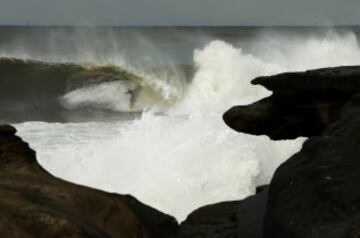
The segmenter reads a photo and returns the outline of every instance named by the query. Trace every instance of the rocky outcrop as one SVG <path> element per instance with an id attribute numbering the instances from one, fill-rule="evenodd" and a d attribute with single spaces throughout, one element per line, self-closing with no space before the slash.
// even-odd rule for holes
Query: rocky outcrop
<path id="1" fill-rule="evenodd" d="M 268 193 L 268 188 L 266 186 L 258 189 L 258 193 L 241 201 L 234 201 L 226 202 L 205 206 L 198 209 L 189 215 L 187 219 L 181 224 L 180 232 L 180 237 L 189 238 L 235 238 L 239 237 L 244 238 L 262 238 L 262 228 L 266 202 Z"/>
<path id="2" fill-rule="evenodd" d="M 293 237 L 320 238 L 351 238 L 360 237 L 360 117 L 360 95 L 356 95 L 343 109 L 339 121 L 329 126 L 322 135 L 311 138 L 305 142 L 301 151 L 288 160 L 278 168 L 271 182 L 265 222 L 264 237 L 289 238 Z"/>
<path id="3" fill-rule="evenodd" d="M 310 137 L 304 144 L 300 152 L 291 157 L 277 169 L 270 185 L 264 220 L 263 233 L 263 238 L 360 238 L 360 88 L 360 66 L 331 68 L 294 73 L 287 73 L 274 76 L 257 78 L 251 83 L 262 85 L 273 91 L 273 95 L 247 106 L 238 106 L 234 107 L 224 114 L 224 120 L 229 126 L 238 131 L 258 135 L 267 135 L 273 139 L 288 139 L 304 136 Z"/>
<path id="4" fill-rule="evenodd" d="M 341 108 L 352 96 L 360 91 L 360 67 L 353 66 L 332 68 L 293 73 L 287 73 L 266 77 L 258 77 L 251 82 L 256 85 L 261 85 L 273 91 L 273 95 L 247 106 L 236 106 L 227 111 L 222 117 L 227 125 L 237 131 L 257 135 L 267 135 L 272 139 L 292 139 L 301 136 L 308 137 L 318 135 L 323 132 L 326 127 L 338 120 Z"/>
<path id="5" fill-rule="evenodd" d="M 45 171 L 37 162 L 34 151 L 30 149 L 28 145 L 15 135 L 16 131 L 12 126 L 1 125 L 0 131 L 0 237 L 75 237 L 104 237 L 139 238 L 143 237 L 166 238 L 172 237 L 177 231 L 178 226 L 175 219 L 141 203 L 129 195 L 120 195 L 108 193 L 86 187 L 73 184 L 54 177 Z"/>

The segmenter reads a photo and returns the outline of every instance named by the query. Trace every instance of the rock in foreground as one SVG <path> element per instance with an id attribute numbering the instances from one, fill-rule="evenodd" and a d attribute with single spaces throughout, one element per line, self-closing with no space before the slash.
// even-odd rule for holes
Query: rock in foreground
<path id="1" fill-rule="evenodd" d="M 69 183 L 54 177 L 45 171 L 37 162 L 34 151 L 15 134 L 16 130 L 12 126 L 1 125 L 0 131 L 0 237 L 34 237 L 38 238 L 61 237 L 94 237 L 139 238 L 144 237 L 165 238 L 172 237 L 178 226 L 174 218 L 161 213 L 139 202 L 134 197 L 107 193 L 97 190 Z"/>
<path id="2" fill-rule="evenodd" d="M 360 238 L 360 95 L 358 95 L 343 107 L 340 120 L 328 127 L 322 135 L 311 138 L 305 142 L 301 151 L 293 156 L 278 168 L 271 182 L 264 229 L 265 238 L 325 238 Z"/>
<path id="3" fill-rule="evenodd" d="M 181 237 L 188 238 L 262 238 L 262 231 L 263 221 L 268 193 L 268 187 L 266 186 L 259 189 L 258 193 L 241 201 L 236 201 L 217 203 L 219 204 L 208 205 L 198 209 L 189 215 L 188 217 L 181 225 L 180 231 Z"/>
<path id="4" fill-rule="evenodd" d="M 234 107 L 224 114 L 224 120 L 232 128 L 238 131 L 258 135 L 267 135 L 273 139 L 288 139 L 304 136 L 311 137 L 304 144 L 300 152 L 291 157 L 277 169 L 270 184 L 263 229 L 263 238 L 360 238 L 360 66 L 351 66 L 316 70 L 294 73 L 288 73 L 267 77 L 261 77 L 253 80 L 253 84 L 260 84 L 273 91 L 273 95 L 247 106 L 238 106 Z"/>

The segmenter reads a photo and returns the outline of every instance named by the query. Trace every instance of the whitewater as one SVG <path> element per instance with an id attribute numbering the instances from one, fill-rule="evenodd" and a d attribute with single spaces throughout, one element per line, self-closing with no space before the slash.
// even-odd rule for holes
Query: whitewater
<path id="1" fill-rule="evenodd" d="M 288 71 L 295 71 L 342 65 L 353 65 L 360 64 L 360 52 L 357 35 L 351 32 L 337 33 L 330 31 L 323 34 L 289 38 L 281 34 L 271 33 L 260 34 L 249 43 L 242 45 L 241 39 L 231 42 L 209 38 L 203 46 L 193 50 L 193 60 L 194 72 L 190 79 L 186 79 L 178 67 L 170 62 L 162 66 L 172 69 L 163 73 L 158 73 L 129 62 L 122 56 L 111 56 L 106 60 L 100 61 L 93 56 L 83 55 L 81 59 L 71 59 L 74 61 L 116 65 L 125 68 L 142 79 L 141 86 L 153 89 L 140 92 L 135 108 L 129 108 L 126 90 L 129 86 L 120 81 L 108 82 L 82 87 L 68 92 L 59 99 L 64 106 L 72 110 L 92 106 L 108 110 L 125 112 L 140 111 L 140 116 L 130 120 L 96 120 L 81 122 L 52 123 L 37 121 L 31 121 L 15 124 L 20 136 L 36 150 L 38 159 L 42 166 L 56 176 L 80 184 L 122 194 L 131 194 L 143 202 L 175 217 L 182 222 L 190 212 L 202 206 L 217 202 L 242 199 L 254 193 L 257 186 L 269 183 L 277 166 L 299 150 L 304 138 L 288 141 L 271 141 L 267 136 L 253 136 L 235 132 L 226 126 L 222 120 L 222 114 L 233 105 L 247 104 L 269 95 L 270 92 L 259 86 L 254 86 L 249 83 L 255 77 L 275 74 Z M 52 56 L 40 60 L 59 61 L 65 60 Z M 40 58 L 21 54 L 22 58 Z M 20 56 L 6 52 L 3 56 Z"/>

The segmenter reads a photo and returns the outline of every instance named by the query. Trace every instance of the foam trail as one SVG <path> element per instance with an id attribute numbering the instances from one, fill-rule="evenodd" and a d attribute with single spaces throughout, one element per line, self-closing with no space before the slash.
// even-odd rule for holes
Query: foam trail
<path id="1" fill-rule="evenodd" d="M 314 68 L 326 66 L 360 64 L 360 52 L 355 36 L 348 35 L 325 38 L 310 38 L 296 42 L 295 47 L 290 43 L 262 45 L 267 39 L 254 43 L 254 48 L 263 50 L 258 52 L 250 49 L 243 49 L 222 41 L 214 41 L 197 51 L 194 56 L 197 71 L 183 98 L 169 112 L 167 116 L 158 116 L 151 113 L 144 113 L 142 118 L 131 122 L 106 122 L 71 124 L 53 124 L 34 122 L 17 125 L 19 132 L 37 151 L 42 165 L 58 176 L 79 183 L 119 193 L 131 193 L 144 202 L 175 216 L 181 221 L 193 210 L 203 205 L 228 200 L 241 199 L 254 193 L 256 186 L 268 182 L 272 176 L 275 168 L 292 154 L 299 150 L 303 139 L 274 142 L 263 136 L 257 137 L 234 132 L 223 123 L 221 117 L 223 112 L 230 106 L 240 103 L 246 103 L 270 94 L 266 90 L 250 85 L 250 80 L 257 76 L 307 68 Z"/>

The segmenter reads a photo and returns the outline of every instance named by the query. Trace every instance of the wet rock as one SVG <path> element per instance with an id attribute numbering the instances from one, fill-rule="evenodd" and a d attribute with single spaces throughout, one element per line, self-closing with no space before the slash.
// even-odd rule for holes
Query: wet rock
<path id="1" fill-rule="evenodd" d="M 141 203 L 131 196 L 113 194 L 70 183 L 57 178 L 46 172 L 37 162 L 35 153 L 28 145 L 15 135 L 15 128 L 3 124 L 0 128 L 0 237 L 108 237 L 118 237 L 131 238 L 144 237 L 166 238 L 171 237 L 176 233 L 178 226 L 175 219 Z"/>

